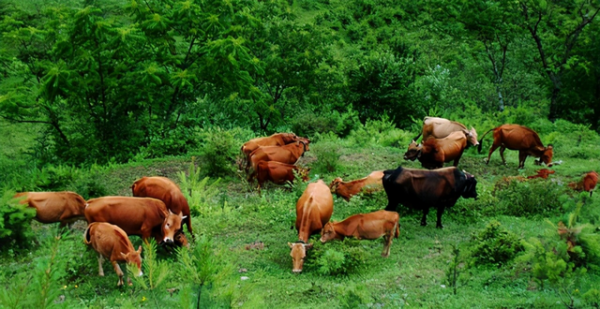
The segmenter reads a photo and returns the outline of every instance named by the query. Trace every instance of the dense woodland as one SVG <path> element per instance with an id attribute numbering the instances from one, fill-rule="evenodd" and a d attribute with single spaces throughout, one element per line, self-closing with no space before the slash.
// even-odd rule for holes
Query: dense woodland
<path id="1" fill-rule="evenodd" d="M 600 169 L 600 4 L 592 0 L 557 1 L 535 0 L 504 1 L 462 0 L 400 1 L 378 0 L 159 0 L 0 0 L 0 245 L 0 307 L 172 308 L 215 307 L 395 308 L 405 306 L 457 308 L 472 307 L 596 308 L 600 307 L 600 197 L 572 192 L 566 184 L 579 180 L 584 172 Z M 292 132 L 311 139 L 310 150 L 299 164 L 311 167 L 311 180 L 358 179 L 374 171 L 406 166 L 420 169 L 420 164 L 401 160 L 407 144 L 419 133 L 424 116 L 446 117 L 476 128 L 479 134 L 503 123 L 524 124 L 538 132 L 544 144 L 554 144 L 556 165 L 550 180 L 508 181 L 502 177 L 533 175 L 538 168 L 530 157 L 524 170 L 517 170 L 517 152 L 507 151 L 508 165 L 502 165 L 496 153 L 488 166 L 474 146 L 466 150 L 459 167 L 478 177 L 479 200 L 462 200 L 445 214 L 443 230 L 418 225 L 419 213 L 400 208 L 401 235 L 393 244 L 389 259 L 380 258 L 381 242 L 348 240 L 322 245 L 316 239 L 303 274 L 293 276 L 287 243 L 298 235 L 288 228 L 295 219 L 294 206 L 307 183 L 266 187 L 260 196 L 237 167 L 242 142 L 276 132 Z M 96 256 L 81 243 L 81 226 L 69 231 L 31 221 L 32 212 L 10 201 L 15 192 L 72 190 L 87 198 L 109 195 L 131 195 L 130 187 L 135 179 L 151 175 L 168 176 L 181 186 L 190 202 L 197 239 L 190 250 L 171 252 L 144 245 L 144 273 L 150 275 L 134 280 L 134 287 L 117 288 L 115 272 L 105 263 L 106 277 L 98 277 Z M 384 192 L 352 198 L 351 202 L 335 197 L 334 219 L 338 221 L 353 214 L 383 209 L 388 201 Z M 492 140 L 488 135 L 483 147 L 486 152 Z"/>

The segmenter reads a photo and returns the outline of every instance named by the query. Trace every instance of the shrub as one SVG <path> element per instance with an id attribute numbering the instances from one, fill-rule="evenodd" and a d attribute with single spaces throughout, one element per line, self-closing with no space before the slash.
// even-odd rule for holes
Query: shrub
<path id="1" fill-rule="evenodd" d="M 202 131 L 200 135 L 202 140 L 202 147 L 201 151 L 204 157 L 204 162 L 206 162 L 205 168 L 208 174 L 218 176 L 230 174 L 234 165 L 236 155 L 239 151 L 239 147 L 235 142 L 233 135 L 229 131 L 218 128 L 211 128 Z"/>
<path id="2" fill-rule="evenodd" d="M 0 198 L 0 250 L 4 251 L 8 248 L 15 247 L 27 247 L 29 243 L 27 240 L 33 236 L 30 223 L 31 219 L 35 216 L 35 209 L 27 207 L 27 205 L 22 205 L 12 198 L 16 192 L 6 191 Z"/>
<path id="3" fill-rule="evenodd" d="M 366 259 L 366 255 L 364 251 L 360 246 L 356 240 L 346 239 L 342 242 L 336 242 L 326 245 L 330 248 L 323 251 L 321 246 L 316 244 L 312 254 L 308 254 L 308 259 L 306 263 L 308 267 L 315 267 L 318 273 L 325 276 L 329 276 L 346 275 L 357 270 L 362 267 Z"/>
<path id="4" fill-rule="evenodd" d="M 491 221 L 486 228 L 480 231 L 472 236 L 472 242 L 474 242 L 474 248 L 471 254 L 476 264 L 492 264 L 500 266 L 505 264 L 509 261 L 519 252 L 523 251 L 523 247 L 518 236 L 504 229 L 498 221 Z"/>
<path id="5" fill-rule="evenodd" d="M 528 217 L 538 215 L 542 215 L 555 214 L 563 208 L 558 198 L 563 194 L 565 189 L 556 183 L 541 179 L 535 179 L 523 182 L 517 181 L 512 181 L 508 184 L 507 188 L 496 193 L 499 202 L 494 210 L 496 213 L 515 216 L 524 216 Z"/>
<path id="6" fill-rule="evenodd" d="M 220 182 L 220 178 L 210 184 L 208 184 L 210 177 L 200 178 L 200 168 L 196 168 L 195 163 L 195 157 L 193 157 L 189 167 L 187 177 L 185 172 L 182 171 L 177 173 L 180 181 L 180 187 L 187 200 L 190 207 L 190 212 L 192 216 L 206 215 L 210 213 L 212 209 L 211 205 L 214 198 L 221 191 L 215 186 Z"/>
<path id="7" fill-rule="evenodd" d="M 330 173 L 336 171 L 339 167 L 339 160 L 340 156 L 339 147 L 338 143 L 334 140 L 330 139 L 324 139 L 315 144 L 311 147 L 311 151 L 316 155 L 317 159 L 312 165 L 314 172 L 321 173 Z"/>

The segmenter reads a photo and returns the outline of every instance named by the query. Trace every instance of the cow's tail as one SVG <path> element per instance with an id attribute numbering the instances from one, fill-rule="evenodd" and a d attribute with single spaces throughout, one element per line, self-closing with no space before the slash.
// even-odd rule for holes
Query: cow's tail
<path id="1" fill-rule="evenodd" d="M 481 153 L 482 147 L 482 142 L 485 136 L 491 131 L 497 128 L 493 128 L 484 133 L 480 140 L 479 141 L 478 149 L 478 153 Z"/>
<path id="2" fill-rule="evenodd" d="M 396 221 L 395 226 L 394 233 L 395 238 L 399 238 L 400 232 L 399 227 L 400 229 L 400 226 L 399 221 Z"/>

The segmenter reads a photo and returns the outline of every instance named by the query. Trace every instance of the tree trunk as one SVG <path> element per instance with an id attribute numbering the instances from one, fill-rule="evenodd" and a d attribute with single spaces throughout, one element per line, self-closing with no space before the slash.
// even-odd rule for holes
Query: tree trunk
<path id="1" fill-rule="evenodd" d="M 560 86 L 555 83 L 554 82 L 551 98 L 549 115 L 548 117 L 551 122 L 555 122 L 558 117 L 558 99 L 560 91 Z"/>

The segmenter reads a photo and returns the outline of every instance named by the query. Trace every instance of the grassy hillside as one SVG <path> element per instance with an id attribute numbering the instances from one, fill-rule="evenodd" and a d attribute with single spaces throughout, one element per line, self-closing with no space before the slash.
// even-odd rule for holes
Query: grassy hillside
<path id="1" fill-rule="evenodd" d="M 468 149 L 459 166 L 478 177 L 478 201 L 460 199 L 456 206 L 443 215 L 444 230 L 435 229 L 435 210 L 430 213 L 427 227 L 419 226 L 420 214 L 400 206 L 401 234 L 393 243 L 390 257 L 386 259 L 380 256 L 384 241 L 348 240 L 320 245 L 317 236 L 310 239 L 316 245 L 308 254 L 303 273 L 292 274 L 288 243 L 297 240 L 296 230 L 290 229 L 295 219 L 295 203 L 307 184 L 299 182 L 293 186 L 267 186 L 260 195 L 248 184 L 233 173 L 210 186 L 217 179 L 211 178 L 206 185 L 192 187 L 195 197 L 191 199 L 194 229 L 199 240 L 191 246 L 197 250 L 208 243 L 214 268 L 211 283 L 203 287 L 201 307 L 335 308 L 420 306 L 427 307 L 562 307 L 564 302 L 569 303 L 571 292 L 576 308 L 594 304 L 581 295 L 600 285 L 599 273 L 590 267 L 588 274 L 556 284 L 532 279 L 531 264 L 512 261 L 501 264 L 477 265 L 467 256 L 478 243 L 471 238 L 494 220 L 521 240 L 546 236 L 556 231 L 545 219 L 555 224 L 560 220 L 567 221 L 567 214 L 575 209 L 575 201 L 580 197 L 565 187 L 568 182 L 579 179 L 582 173 L 599 165 L 597 159 L 589 156 L 600 151 L 595 134 L 583 129 L 569 133 L 558 133 L 556 127 L 541 135 L 543 142 L 553 139 L 556 149 L 555 161 L 562 160 L 548 180 L 533 180 L 523 184 L 514 183 L 495 191 L 494 187 L 504 176 L 533 175 L 539 168 L 529 159 L 524 170 L 517 170 L 517 152 L 506 151 L 507 165 L 502 165 L 497 152 L 488 166 L 483 163 L 486 153 L 478 154 L 475 148 Z M 47 280 L 51 304 L 58 307 L 112 308 L 116 307 L 187 308 L 194 304 L 197 288 L 179 256 L 159 248 L 157 261 L 168 264 L 166 278 L 154 291 L 136 282 L 132 287 L 116 288 L 117 276 L 107 262 L 104 266 L 106 277 L 98 277 L 96 255 L 83 244 L 81 235 L 84 225 L 80 223 L 56 241 L 57 227 L 31 222 L 35 235 L 29 249 L 5 251 L 0 261 L 0 282 L 15 297 L 34 287 L 29 282 L 42 280 L 45 268 L 39 265 L 51 265 L 57 276 Z M 329 183 L 336 175 L 348 180 L 363 177 L 372 171 L 401 166 L 419 168 L 418 163 L 402 161 L 403 148 L 414 134 L 390 128 L 375 132 L 372 123 L 354 132 L 346 139 L 317 136 L 300 164 L 312 166 L 311 181 L 320 178 Z M 204 158 L 188 156 L 147 160 L 98 168 L 94 181 L 109 195 L 130 195 L 129 187 L 136 178 L 147 175 L 164 175 L 176 181 L 190 183 L 190 165 L 204 167 Z M 384 208 L 387 202 L 385 192 L 355 197 L 349 202 L 335 196 L 333 220 L 340 220 L 355 213 L 368 212 Z M 600 203 L 596 195 L 586 202 L 580 221 L 592 223 L 596 228 L 600 223 Z M 329 147 L 340 156 L 334 172 L 320 171 L 318 163 L 328 157 Z M 454 294 L 448 274 L 455 258 L 454 247 L 459 247 L 457 290 Z M 59 249 L 52 265 L 47 263 L 54 247 Z M 578 142 L 574 136 L 587 134 L 593 138 Z M 152 266 L 146 265 L 144 271 L 151 279 Z M 0 300 L 6 306 L 11 303 L 5 294 Z M 132 237 L 135 246 L 142 243 L 138 237 Z M 491 140 L 485 139 L 484 149 L 488 149 Z M 257 249 L 247 246 L 258 243 Z"/>

